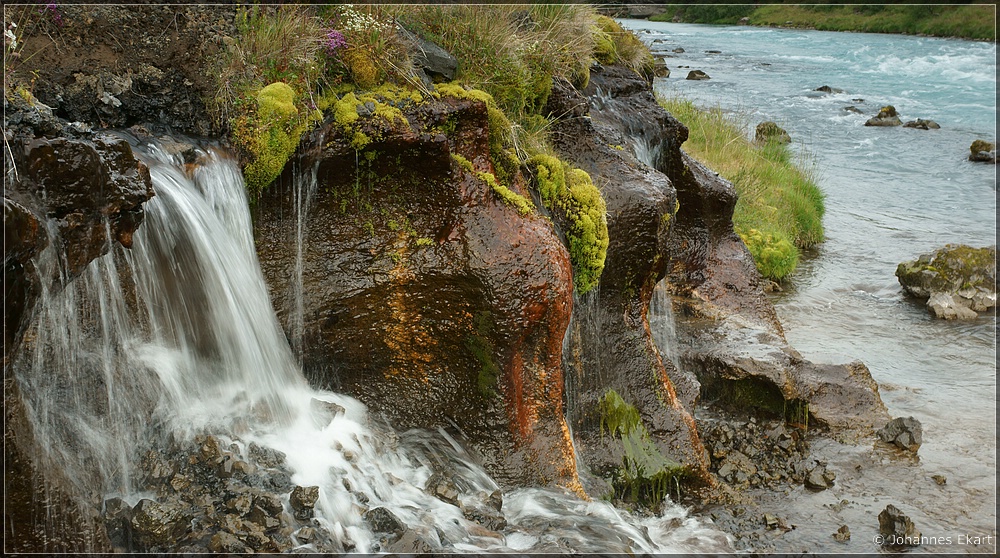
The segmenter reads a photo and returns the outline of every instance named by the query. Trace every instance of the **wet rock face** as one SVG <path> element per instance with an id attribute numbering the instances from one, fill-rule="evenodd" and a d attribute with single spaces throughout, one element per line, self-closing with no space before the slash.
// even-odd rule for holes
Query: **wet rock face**
<path id="1" fill-rule="evenodd" d="M 602 415 L 601 402 L 613 390 L 625 404 L 635 407 L 659 454 L 686 467 L 694 482 L 704 482 L 707 462 L 689 412 L 678 402 L 670 375 L 676 372 L 669 362 L 663 363 L 650 334 L 647 314 L 653 289 L 666 271 L 669 259 L 668 242 L 678 199 L 670 180 L 654 168 L 657 162 L 679 147 L 687 131 L 655 103 L 648 81 L 622 67 L 594 67 L 588 87 L 580 93 L 565 81 L 555 83 L 546 111 L 561 117 L 551 128 L 555 147 L 563 159 L 589 173 L 607 203 L 609 245 L 599 288 L 578 299 L 564 355 L 570 419 L 580 456 L 595 473 L 612 477 L 627 457 L 620 439 L 601 435 Z M 591 118 L 572 118 L 589 114 Z"/>
<path id="2" fill-rule="evenodd" d="M 5 135 L 11 149 L 4 151 L 6 175 L 4 196 L 5 362 L 17 351 L 41 287 L 56 289 L 81 272 L 92 260 L 108 252 L 112 241 L 128 246 L 143 217 L 142 204 L 153 195 L 148 169 L 135 158 L 127 142 L 107 133 L 83 131 L 53 117 L 50 112 L 15 95 L 5 101 Z M 35 443 L 15 384 L 5 387 L 5 441 L 6 502 L 20 511 L 10 516 L 10 548 L 27 548 L 69 552 L 107 550 L 107 539 L 102 529 L 94 527 L 92 513 L 78 505 L 78 497 L 60 477 L 60 472 L 37 466 Z M 63 268 L 49 271 L 41 278 L 32 259 L 46 248 L 59 251 Z"/>
<path id="3" fill-rule="evenodd" d="M 996 306 L 997 289 L 996 270 L 996 247 L 975 248 L 965 245 L 950 244 L 933 252 L 921 255 L 917 260 L 902 263 L 897 267 L 896 275 L 905 292 L 915 297 L 927 299 L 926 305 L 935 317 L 945 319 L 975 319 L 978 314 Z"/>
<path id="4" fill-rule="evenodd" d="M 487 467 L 501 479 L 515 483 L 574 483 L 575 468 L 562 410 L 562 381 L 559 356 L 572 305 L 572 273 L 568 254 L 549 222 L 536 212 L 525 216 L 499 198 L 475 172 L 494 172 L 489 156 L 487 110 L 483 102 L 445 97 L 418 103 L 386 100 L 401 109 L 405 120 L 383 118 L 361 105 L 357 127 L 372 141 L 359 151 L 351 143 L 355 138 L 332 119 L 318 129 L 301 165 L 308 172 L 314 163 L 319 183 L 309 203 L 303 234 L 302 282 L 304 295 L 300 330 L 296 324 L 296 188 L 290 172 L 263 193 L 254 218 L 258 255 L 276 309 L 295 348 L 301 348 L 305 374 L 313 384 L 354 395 L 398 428 L 445 426 L 454 420 L 486 457 Z M 527 195 L 525 179 L 517 178 L 511 188 Z M 458 154 L 474 166 L 471 173 L 452 157 Z"/>

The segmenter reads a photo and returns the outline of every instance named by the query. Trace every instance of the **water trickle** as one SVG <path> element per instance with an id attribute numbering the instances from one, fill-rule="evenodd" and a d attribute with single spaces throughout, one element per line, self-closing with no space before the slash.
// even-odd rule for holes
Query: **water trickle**
<path id="1" fill-rule="evenodd" d="M 652 336 L 656 346 L 662 358 L 671 362 L 679 369 L 679 364 L 675 325 L 671 297 L 666 288 L 665 281 L 661 281 L 654 289 L 650 302 L 648 313 L 648 320 Z"/>
<path id="2" fill-rule="evenodd" d="M 601 501 L 587 501 L 555 489 L 517 489 L 504 494 L 502 508 L 491 513 L 504 520 L 484 529 L 474 510 L 492 500 L 499 488 L 456 433 L 442 430 L 398 433 L 380 424 L 359 401 L 343 395 L 309 388 L 277 320 L 256 258 L 246 195 L 237 164 L 220 151 L 201 151 L 193 169 L 154 145 L 136 146 L 149 166 L 157 196 L 146 204 L 146 218 L 129 252 L 119 247 L 91 263 L 84 276 L 43 292 L 36 317 L 15 370 L 36 435 L 49 454 L 48 463 L 70 475 L 83 493 L 98 489 L 99 496 L 123 495 L 130 505 L 151 494 L 141 482 L 138 463 L 181 443 L 198 444 L 210 434 L 234 455 L 252 455 L 262 447 L 282 454 L 294 485 L 318 488 L 318 497 L 306 527 L 325 536 L 306 535 L 304 526 L 290 535 L 291 550 L 385 552 L 391 543 L 364 513 L 380 509 L 398 519 L 404 531 L 430 549 L 462 551 L 503 551 L 715 552 L 730 549 L 726 536 L 687 516 L 683 508 L 667 503 L 661 516 L 637 517 Z M 307 210 L 315 185 L 315 170 L 296 178 L 298 265 L 300 274 Z M 36 264 L 41 273 L 58 273 L 59 263 L 54 249 L 43 253 Z M 175 489 L 192 478 L 175 473 L 169 482 Z M 290 516 L 300 512 L 286 495 L 282 504 Z M 297 302 L 301 349 L 302 301 Z M 428 489 L 433 482 L 444 482 L 443 492 Z"/>
<path id="3" fill-rule="evenodd" d="M 297 170 L 293 172 L 295 209 L 296 217 L 296 256 L 295 279 L 292 284 L 292 300 L 293 308 L 289 319 L 290 341 L 292 349 L 300 366 L 305 352 L 304 337 L 304 319 L 305 295 L 303 283 L 304 261 L 308 221 L 308 214 L 317 186 L 318 160 L 310 165 L 309 171 L 304 173 Z"/>

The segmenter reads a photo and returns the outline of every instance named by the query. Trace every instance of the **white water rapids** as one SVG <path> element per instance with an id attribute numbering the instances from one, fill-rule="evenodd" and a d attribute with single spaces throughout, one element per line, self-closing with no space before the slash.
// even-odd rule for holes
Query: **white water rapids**
<path id="1" fill-rule="evenodd" d="M 638 517 L 599 500 L 587 501 L 557 489 L 519 488 L 504 493 L 502 511 L 508 526 L 497 533 L 482 528 L 465 518 L 460 508 L 424 492 L 425 483 L 436 472 L 447 471 L 462 500 L 481 498 L 499 488 L 461 443 L 444 431 L 393 432 L 370 418 L 368 409 L 351 397 L 309 388 L 275 316 L 257 261 L 246 194 L 237 164 L 218 151 L 199 152 L 199 164 L 187 165 L 155 144 L 135 147 L 149 166 L 156 196 L 146 204 L 146 216 L 129 251 L 117 246 L 57 292 L 43 291 L 21 358 L 15 366 L 27 410 L 50 466 L 59 468 L 96 502 L 117 494 L 131 504 L 151 495 L 137 492 L 135 465 L 141 452 L 172 437 L 189 438 L 207 432 L 245 449 L 252 443 L 284 452 L 294 485 L 320 487 L 314 524 L 330 532 L 340 548 L 379 552 L 378 535 L 363 518 L 362 511 L 384 506 L 433 547 L 452 552 L 525 551 L 664 553 L 729 551 L 728 538 L 668 501 L 660 515 Z M 55 248 L 48 249 L 37 262 L 43 275 L 58 270 Z M 308 540 L 294 540 L 300 550 L 311 550 Z M 301 331 L 291 333 L 301 343 Z"/>

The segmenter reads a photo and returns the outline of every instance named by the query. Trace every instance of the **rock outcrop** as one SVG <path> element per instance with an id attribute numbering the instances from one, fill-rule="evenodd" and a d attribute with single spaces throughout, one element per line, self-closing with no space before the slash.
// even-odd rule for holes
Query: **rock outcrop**
<path id="1" fill-rule="evenodd" d="M 108 252 L 113 241 L 130 247 L 132 235 L 143 219 L 142 204 L 153 195 L 148 169 L 135 158 L 127 141 L 107 133 L 83 131 L 52 116 L 40 103 L 17 96 L 5 100 L 5 133 L 11 149 L 5 151 L 4 232 L 5 310 L 4 314 L 5 424 L 5 540 L 7 550 L 100 551 L 107 548 L 107 538 L 97 527 L 93 511 L 80 506 L 79 497 L 58 471 L 40 465 L 38 457 L 41 453 L 26 414 L 16 376 L 8 366 L 21 345 L 28 320 L 42 289 L 57 290 L 83 271 L 92 260 Z M 36 268 L 35 259 L 44 250 L 54 251 L 59 265 L 43 269 Z M 36 528 L 48 524 L 48 530 Z"/>
<path id="2" fill-rule="evenodd" d="M 996 268 L 996 247 L 975 248 L 965 245 L 950 244 L 933 252 L 922 255 L 916 260 L 900 263 L 895 273 L 905 292 L 917 298 L 927 299 L 926 304 L 935 317 L 945 319 L 975 319 L 978 314 L 996 306 L 997 293 Z"/>
<path id="3" fill-rule="evenodd" d="M 307 199 L 299 197 L 290 164 L 284 177 L 266 191 L 257 206 L 254 230 L 261 266 L 279 316 L 302 355 L 304 370 L 311 383 L 356 396 L 399 428 L 458 425 L 486 457 L 487 466 L 503 483 L 575 485 L 576 469 L 562 407 L 561 347 L 572 309 L 572 281 L 569 255 L 550 222 L 537 212 L 523 215 L 499 195 L 490 150 L 490 130 L 487 105 L 481 100 L 443 96 L 438 100 L 378 101 L 380 109 L 395 105 L 398 116 L 385 119 L 362 104 L 349 108 L 360 115 L 350 129 L 331 117 L 306 142 L 300 166 L 304 175 L 314 172 L 318 183 Z M 303 208 L 301 332 L 295 332 L 296 252 L 296 205 Z M 525 179 L 516 176 L 507 195 L 527 195 Z M 355 131 L 372 140 L 359 150 Z"/>

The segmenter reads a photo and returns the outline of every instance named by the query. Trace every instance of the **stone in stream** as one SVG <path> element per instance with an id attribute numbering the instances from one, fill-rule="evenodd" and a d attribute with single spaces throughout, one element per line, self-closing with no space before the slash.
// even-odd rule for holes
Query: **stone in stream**
<path id="1" fill-rule="evenodd" d="M 804 482 L 805 486 L 810 489 L 817 490 L 824 490 L 832 487 L 836 476 L 832 471 L 828 471 L 825 465 L 817 463 L 815 467 L 809 471 Z"/>
<path id="2" fill-rule="evenodd" d="M 691 70 L 686 78 L 688 80 L 707 80 L 711 78 L 704 71 L 698 70 Z"/>
<path id="3" fill-rule="evenodd" d="M 131 529 L 140 548 L 147 550 L 152 550 L 176 545 L 178 541 L 190 528 L 191 517 L 186 511 L 182 502 L 174 502 L 160 503 L 147 499 L 141 499 L 132 510 Z"/>
<path id="4" fill-rule="evenodd" d="M 897 267 L 895 274 L 906 293 L 919 298 L 927 298 L 926 306 L 938 319 L 975 319 L 980 313 L 996 306 L 997 287 L 996 274 L 996 246 L 977 248 L 966 245 L 948 244 L 934 252 L 923 254 L 916 260 L 901 263 Z"/>
<path id="5" fill-rule="evenodd" d="M 827 85 L 824 85 L 813 90 L 815 91 L 827 93 L 843 93 L 844 90 L 837 88 L 833 88 Z"/>
<path id="6" fill-rule="evenodd" d="M 863 111 L 852 105 L 843 108 L 844 111 L 850 112 L 858 114 L 863 114 Z"/>
<path id="7" fill-rule="evenodd" d="M 921 535 L 911 520 L 891 503 L 878 515 L 879 527 L 879 532 L 882 537 L 881 546 L 892 548 L 912 547 L 919 546 Z"/>
<path id="8" fill-rule="evenodd" d="M 865 122 L 865 126 L 880 126 L 884 127 L 889 126 L 898 126 L 902 125 L 902 121 L 899 118 L 896 109 L 891 105 L 887 105 L 881 109 L 877 115 Z"/>
<path id="9" fill-rule="evenodd" d="M 947 482 L 947 478 L 945 476 L 941 475 L 933 475 L 930 477 L 934 480 L 936 484 L 940 486 L 944 486 Z"/>
<path id="10" fill-rule="evenodd" d="M 314 486 L 306 487 L 296 486 L 292 491 L 290 497 L 290 503 L 293 510 L 293 514 L 296 519 L 303 520 L 310 519 L 313 515 L 313 508 L 319 496 L 319 486 Z"/>
<path id="11" fill-rule="evenodd" d="M 909 128 L 913 128 L 926 130 L 931 129 L 940 129 L 940 125 L 932 120 L 927 120 L 918 118 L 917 120 L 911 121 L 906 122 L 903 126 Z"/>
<path id="12" fill-rule="evenodd" d="M 845 524 L 840 527 L 832 536 L 839 542 L 848 542 L 851 538 L 851 533 L 849 527 Z"/>
<path id="13" fill-rule="evenodd" d="M 994 143 L 979 139 L 973 141 L 970 147 L 970 153 L 968 160 L 975 162 L 996 163 L 996 147 Z"/>
<path id="14" fill-rule="evenodd" d="M 132 509 L 125 501 L 120 498 L 112 498 L 105 502 L 104 520 L 108 536 L 114 546 L 126 549 L 130 548 L 132 543 L 132 534 L 131 521 L 133 516 Z"/>
<path id="15" fill-rule="evenodd" d="M 405 528 L 403 523 L 394 513 L 383 507 L 378 507 L 368 511 L 363 514 L 363 519 L 371 526 L 372 530 L 378 533 L 383 533 L 391 535 L 394 537 L 401 536 Z"/>
<path id="16" fill-rule="evenodd" d="M 887 443 L 891 443 L 905 450 L 915 452 L 917 451 L 922 443 L 922 427 L 920 422 L 916 419 L 912 417 L 897 417 L 889 422 L 877 432 L 880 439 Z"/>
<path id="17" fill-rule="evenodd" d="M 457 506 L 459 506 L 459 502 L 458 497 L 459 493 L 457 488 L 454 483 L 441 473 L 436 473 L 427 480 L 425 487 L 425 492 L 447 503 Z"/>

